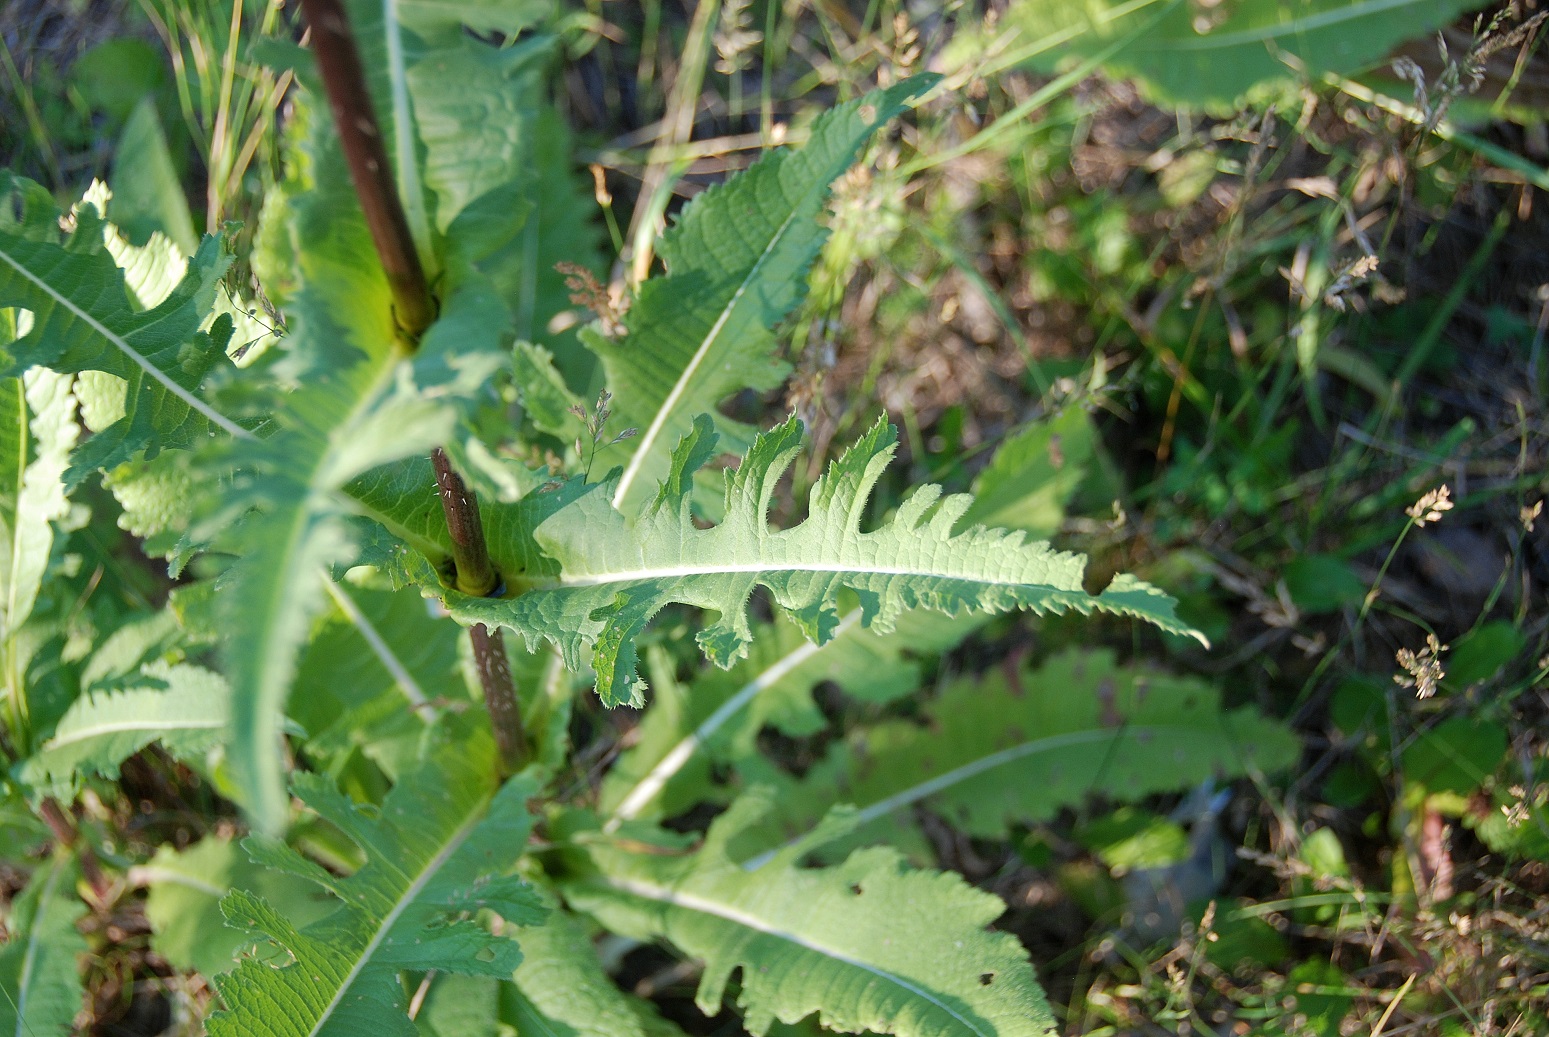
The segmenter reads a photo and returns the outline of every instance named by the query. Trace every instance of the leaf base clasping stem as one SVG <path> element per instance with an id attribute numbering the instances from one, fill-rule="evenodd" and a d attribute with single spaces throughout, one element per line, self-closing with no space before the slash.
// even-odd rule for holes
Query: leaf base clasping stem
<path id="1" fill-rule="evenodd" d="M 444 450 L 438 447 L 431 453 L 439 495 L 453 545 L 456 589 L 475 598 L 498 594 L 502 586 L 490 560 L 475 495 L 455 471 Z M 494 731 L 499 758 L 505 774 L 516 773 L 527 756 L 525 733 L 502 633 L 498 626 L 492 633 L 482 622 L 468 628 L 475 662 Z"/>
<path id="2" fill-rule="evenodd" d="M 410 352 L 435 318 L 436 306 L 414 243 L 366 83 L 364 70 L 341 0 L 301 0 L 312 34 L 312 44 L 354 185 L 393 296 L 394 316 Z M 487 596 L 499 591 L 500 578 L 490 562 L 475 495 L 451 466 L 445 451 L 437 447 L 432 453 L 439 494 L 453 544 L 457 590 L 472 596 Z M 469 630 L 477 670 L 493 728 L 503 775 L 517 772 L 529 754 L 518 701 L 501 631 L 478 624 Z"/>

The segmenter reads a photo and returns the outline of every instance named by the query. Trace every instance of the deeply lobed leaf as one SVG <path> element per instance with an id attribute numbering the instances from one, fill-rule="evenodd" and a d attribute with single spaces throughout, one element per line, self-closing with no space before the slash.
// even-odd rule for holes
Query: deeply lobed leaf
<path id="1" fill-rule="evenodd" d="M 991 671 L 979 678 L 961 678 L 924 707 L 922 724 L 896 719 L 856 730 L 796 782 L 784 777 L 775 818 L 756 835 L 767 846 L 781 839 L 799 839 L 836 803 L 855 807 L 855 840 L 918 846 L 913 806 L 923 804 L 972 837 L 1006 839 L 1010 824 L 1044 821 L 1097 795 L 1119 803 L 1186 788 L 1210 778 L 1228 779 L 1283 770 L 1296 762 L 1301 746 L 1292 730 L 1249 707 L 1224 710 L 1218 689 L 1202 680 L 1117 664 L 1112 651 L 1070 649 L 1033 668 Z M 753 773 L 768 781 L 776 775 L 766 767 Z"/>
<path id="2" fill-rule="evenodd" d="M 815 123 L 804 148 L 772 152 L 744 173 L 698 195 L 658 245 L 668 275 L 646 281 L 625 319 L 625 335 L 613 341 L 593 332 L 582 337 L 602 357 L 621 427 L 634 426 L 640 434 L 622 445 L 627 462 L 613 490 L 613 504 L 628 514 L 649 498 L 650 488 L 668 473 L 670 450 L 702 414 L 713 414 L 726 397 L 745 388 L 767 390 L 779 384 L 788 369 L 777 357 L 772 329 L 790 313 L 806 293 L 806 273 L 828 234 L 817 222 L 831 185 L 854 161 L 857 152 L 873 133 L 937 83 L 939 76 L 922 75 L 828 110 Z M 722 418 L 722 431 L 739 440 L 745 437 Z"/>
<path id="3" fill-rule="evenodd" d="M 410 357 L 399 342 L 390 297 L 329 122 L 315 118 L 301 148 L 292 156 L 286 186 L 266 214 L 282 224 L 264 229 L 267 251 L 291 257 L 290 334 L 272 368 L 285 394 L 273 402 L 271 431 L 263 442 L 241 444 L 225 462 L 237 475 L 209 529 L 239 517 L 243 559 L 232 575 L 227 603 L 227 654 L 236 693 L 233 765 L 263 827 L 275 831 L 284 819 L 283 785 L 276 745 L 283 705 L 294 675 L 296 656 L 323 601 L 321 572 L 346 566 L 357 556 L 359 528 L 348 519 L 357 508 L 344 489 L 366 473 L 453 439 L 457 423 L 508 361 L 511 315 L 478 264 L 522 225 L 524 207 L 513 193 L 523 152 L 510 133 L 462 139 L 488 112 L 445 93 L 443 76 L 416 82 L 402 53 L 378 85 L 378 106 L 399 136 L 421 123 L 437 131 L 424 141 L 435 201 L 423 207 L 436 226 L 421 243 L 442 272 L 440 314 Z M 537 101 L 531 58 L 516 58 L 454 32 L 439 49 L 414 51 L 417 61 L 456 63 L 456 54 L 477 52 L 482 70 L 497 78 L 501 109 Z M 362 33 L 391 53 L 403 29 L 368 12 Z M 424 518 L 443 524 L 432 491 Z M 447 13 L 427 11 L 427 32 Z M 419 124 L 406 113 L 411 96 Z M 429 552 L 433 539 L 415 545 Z"/>
<path id="4" fill-rule="evenodd" d="M 820 646 L 804 637 L 794 623 L 781 619 L 757 629 L 748 656 L 729 669 L 704 671 L 687 687 L 653 675 L 653 705 L 642 717 L 631 745 L 610 769 L 600 790 L 602 807 L 613 812 L 610 825 L 636 817 L 674 816 L 701 800 L 720 800 L 726 793 L 710 785 L 712 764 L 734 764 L 756 754 L 756 736 L 768 726 L 794 737 L 811 736 L 827 724 L 812 696 L 815 686 L 828 681 L 852 698 L 870 702 L 887 702 L 917 691 L 922 673 L 919 659 L 953 647 L 984 622 L 979 615 L 947 616 L 919 610 L 902 615 L 890 634 L 863 626 L 859 607 L 846 610 L 832 638 Z"/>
<path id="5" fill-rule="evenodd" d="M 14 376 L 29 367 L 42 366 L 61 373 L 103 372 L 127 383 L 123 417 L 94 436 L 91 452 L 94 465 L 111 464 L 139 452 L 192 444 L 214 429 L 243 438 L 247 432 L 200 397 L 200 388 L 214 370 L 230 366 L 223 349 L 230 325 L 210 336 L 199 331 L 212 310 L 216 283 L 231 261 L 219 239 L 206 235 L 178 285 L 154 307 L 141 311 L 132 306 L 124 274 L 104 246 L 101 217 L 92 205 L 77 210 L 73 232 L 61 239 L 58 232 L 41 234 L 38 219 L 30 216 L 20 225 L 0 224 L 0 308 L 17 306 L 33 313 L 32 328 L 0 355 L 0 376 Z M 0 197 L 22 195 L 15 182 Z"/>
<path id="6" fill-rule="evenodd" d="M 9 654 L 16 631 L 28 620 L 39 595 L 54 546 L 54 523 L 64 517 L 69 507 L 62 480 L 77 436 L 76 401 L 71 391 L 72 378 L 46 369 L 33 369 L 23 377 L 0 377 L 0 539 L 0 638 L 5 639 L 0 651 Z M 7 664 L 19 669 L 18 659 Z"/>
<path id="7" fill-rule="evenodd" d="M 540 926 L 523 929 L 518 933 L 525 955 L 510 984 L 502 989 L 506 1018 L 516 1024 L 520 1033 L 534 1032 L 564 1037 L 668 1037 L 682 1032 L 661 1018 L 649 1001 L 623 993 L 605 970 L 586 926 L 574 914 L 555 908 Z"/>
<path id="8" fill-rule="evenodd" d="M 223 677 L 196 666 L 155 663 L 145 667 L 134 686 L 85 695 L 71 705 L 46 742 L 16 768 L 16 776 L 39 793 L 71 798 L 84 775 L 94 774 L 115 780 L 121 762 L 156 741 L 168 752 L 181 759 L 200 761 L 205 753 L 225 740 L 230 718 L 230 690 Z"/>
<path id="9" fill-rule="evenodd" d="M 837 599 L 842 588 L 857 594 L 864 623 L 886 632 L 906 609 L 927 608 L 953 614 L 963 611 L 1106 612 L 1142 618 L 1167 630 L 1187 633 L 1167 595 L 1125 574 L 1096 596 L 1082 589 L 1084 558 L 1026 541 L 1024 534 L 975 527 L 953 532 L 971 497 L 941 497 L 940 487 L 924 486 L 874 532 L 860 528 L 872 491 L 896 448 L 893 427 L 880 423 L 832 465 L 811 490 L 807 520 L 787 530 L 769 531 L 768 516 L 781 477 L 801 445 L 803 429 L 795 418 L 757 438 L 738 470 L 725 474 L 725 520 L 708 530 L 696 527 L 689 500 L 692 476 L 716 453 L 718 437 L 709 418 L 701 416 L 675 451 L 668 477 L 654 501 L 635 519 L 613 508 L 616 476 L 582 494 L 536 528 L 536 540 L 562 567 L 554 584 L 505 601 L 448 594 L 451 612 L 464 622 L 496 623 L 525 634 L 531 644 L 546 638 L 562 650 L 569 666 L 580 666 L 582 647 L 591 647 L 598 692 L 607 705 L 642 702 L 634 640 L 662 607 L 677 602 L 717 611 L 719 618 L 697 636 L 708 658 L 724 668 L 745 654 L 752 637 L 746 606 L 754 588 L 764 587 L 810 639 L 823 644 L 835 634 L 839 619 Z"/>
<path id="10" fill-rule="evenodd" d="M 296 789 L 306 803 L 365 852 L 366 864 L 342 879 L 277 841 L 254 836 L 246 845 L 256 861 L 316 885 L 338 899 L 335 912 L 300 929 L 258 897 L 237 889 L 222 904 L 229 923 L 280 946 L 293 963 L 281 969 L 249 958 L 215 982 L 227 1010 L 209 1019 L 210 1037 L 241 1034 L 291 1035 L 415 1033 L 398 971 L 408 969 L 450 971 L 468 975 L 509 976 L 522 958 L 514 941 L 494 935 L 473 917 L 486 908 L 516 925 L 538 922 L 544 911 L 526 884 L 506 873 L 525 843 L 530 822 L 525 802 L 538 790 L 535 776 L 515 777 L 496 792 L 491 786 L 493 749 L 487 736 L 458 723 L 435 728 L 422 766 L 395 785 L 377 813 L 354 804 L 323 779 L 302 775 Z"/>
<path id="11" fill-rule="evenodd" d="M 1012 935 L 984 929 L 1005 909 L 999 899 L 975 889 L 954 874 L 910 870 L 893 850 L 860 850 L 839 866 L 815 870 L 797 866 L 806 853 L 837 833 L 831 825 L 752 872 L 727 857 L 727 842 L 758 822 L 768 803 L 750 795 L 739 800 L 713 825 L 701 850 L 687 857 L 629 852 L 603 843 L 591 852 L 596 873 L 564 885 L 567 899 L 620 933 L 642 940 L 665 939 L 706 965 L 695 1001 L 707 1015 L 718 1013 L 732 974 L 742 972 L 738 1000 L 748 1032 L 760 1037 L 777 1021 L 793 1024 L 816 1012 L 823 1025 L 840 1031 L 897 1034 L 901 1037 L 1019 1037 L 1054 1033 L 1054 1023 L 1022 947 Z"/>

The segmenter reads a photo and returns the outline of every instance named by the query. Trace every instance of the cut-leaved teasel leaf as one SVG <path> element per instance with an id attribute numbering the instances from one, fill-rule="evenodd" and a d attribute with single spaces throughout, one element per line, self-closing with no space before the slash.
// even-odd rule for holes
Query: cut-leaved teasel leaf
<path id="1" fill-rule="evenodd" d="M 733 973 L 741 972 L 738 1000 L 749 1033 L 761 1037 L 777 1021 L 793 1024 L 817 1012 L 822 1025 L 839 1031 L 896 1034 L 900 1037 L 1041 1037 L 1054 1032 L 1054 1020 L 1038 986 L 1025 950 L 1012 935 L 985 929 L 1005 910 L 1000 899 L 972 887 L 956 874 L 910 869 L 895 851 L 880 848 L 858 851 L 838 866 L 818 869 L 799 867 L 802 857 L 842 831 L 844 821 L 833 819 L 756 870 L 747 870 L 727 855 L 727 843 L 761 820 L 770 802 L 752 792 L 736 801 L 712 826 L 700 850 L 689 856 L 640 853 L 599 841 L 591 850 L 596 872 L 563 887 L 568 902 L 598 918 L 615 931 L 638 940 L 664 939 L 705 964 L 695 1001 L 708 1016 L 718 1012 Z"/>
<path id="2" fill-rule="evenodd" d="M 991 669 L 981 677 L 959 679 L 923 707 L 923 723 L 895 719 L 855 730 L 797 781 L 767 766 L 749 770 L 744 779 L 779 783 L 775 815 L 738 848 L 744 852 L 785 839 L 798 840 L 836 803 L 856 808 L 854 833 L 831 848 L 885 841 L 900 846 L 920 846 L 913 807 L 921 803 L 973 838 L 1004 839 L 1012 823 L 1036 823 L 1096 796 L 1129 803 L 1157 793 L 1187 789 L 1208 778 L 1227 779 L 1282 770 L 1294 764 L 1301 747 L 1289 727 L 1249 707 L 1223 709 L 1218 689 L 1200 679 L 1117 663 L 1112 652 L 1071 649 L 1035 667 Z"/>
<path id="3" fill-rule="evenodd" d="M 404 970 L 437 970 L 508 979 L 522 958 L 515 940 L 493 934 L 477 917 L 486 908 L 514 925 L 540 922 L 546 910 L 526 883 L 506 871 L 526 840 L 531 822 L 526 803 L 539 786 L 532 774 L 520 775 L 494 790 L 493 747 L 487 734 L 456 721 L 436 729 L 421 767 L 401 779 L 377 810 L 357 805 L 319 775 L 298 776 L 295 791 L 327 822 L 351 839 L 367 857 L 364 866 L 343 879 L 277 840 L 255 835 L 244 844 L 256 862 L 303 879 L 338 898 L 338 909 L 314 924 L 298 927 L 258 895 L 234 889 L 221 904 L 228 923 L 280 948 L 282 967 L 250 957 L 214 982 L 227 1009 L 208 1020 L 211 1037 L 261 1032 L 279 1037 L 305 1037 L 326 1033 L 416 1034 L 399 974 Z"/>
<path id="4" fill-rule="evenodd" d="M 450 611 L 464 623 L 499 624 L 524 634 L 531 645 L 545 638 L 560 648 L 572 669 L 582 665 L 582 648 L 590 648 L 599 696 L 608 705 L 643 702 L 634 641 L 657 612 L 670 603 L 685 603 L 719 613 L 697 639 L 710 660 L 725 668 L 746 654 L 753 635 L 746 608 L 752 591 L 762 586 L 814 642 L 825 643 L 838 631 L 840 590 L 857 595 L 864 624 L 887 632 L 902 612 L 915 607 L 946 612 L 1106 612 L 1144 619 L 1168 631 L 1194 633 L 1175 616 L 1173 599 L 1130 575 L 1120 575 L 1098 596 L 1083 590 L 1084 558 L 1027 540 L 1024 534 L 975 526 L 953 532 L 973 498 L 965 495 L 942 496 L 939 486 L 924 485 L 876 530 L 861 529 L 870 498 L 897 445 L 893 426 L 879 422 L 827 470 L 810 491 L 807 519 L 788 529 L 770 531 L 768 521 L 778 482 L 803 444 L 803 428 L 795 417 L 757 437 L 740 466 L 725 474 L 724 520 L 707 530 L 696 526 L 690 503 L 693 475 L 719 452 L 713 421 L 702 415 L 673 453 L 670 469 L 655 498 L 638 516 L 626 516 L 612 505 L 617 474 L 577 497 L 538 526 L 533 536 L 561 570 L 551 585 L 530 590 L 513 599 L 477 599 L 448 592 Z"/>

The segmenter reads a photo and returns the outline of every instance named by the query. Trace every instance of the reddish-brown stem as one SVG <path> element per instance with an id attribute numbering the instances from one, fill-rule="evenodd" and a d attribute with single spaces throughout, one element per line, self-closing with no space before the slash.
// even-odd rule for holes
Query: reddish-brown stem
<path id="1" fill-rule="evenodd" d="M 393 294 L 396 319 L 412 350 L 435 316 L 434 305 L 409 228 L 367 89 L 364 70 L 340 0 L 301 0 L 312 34 L 312 42 L 353 182 Z M 499 590 L 500 577 L 491 564 L 475 495 L 452 468 L 444 451 L 437 447 L 431 454 L 443 509 L 453 544 L 456 589 L 471 596 L 487 596 Z M 526 758 L 527 748 L 519 704 L 501 633 L 476 624 L 469 632 L 477 669 L 505 775 L 519 770 Z"/>
<path id="2" fill-rule="evenodd" d="M 454 560 L 456 566 L 455 585 L 460 592 L 473 597 L 488 596 L 497 589 L 498 579 L 489 557 L 475 495 L 453 469 L 444 449 L 437 447 L 431 453 L 438 489 L 453 546 Z"/>
<path id="3" fill-rule="evenodd" d="M 76 850 L 82 873 L 100 903 L 105 900 L 110 886 L 90 845 L 80 840 L 78 829 L 74 821 L 53 797 L 47 797 L 40 804 L 38 814 L 53 833 L 55 839 L 60 845 Z"/>
<path id="4" fill-rule="evenodd" d="M 393 294 L 397 322 L 412 341 L 416 341 L 434 319 L 435 311 L 424 270 L 416 251 L 366 83 L 364 70 L 341 0 L 301 0 L 311 31 L 311 40 L 355 189 Z"/>
<path id="5" fill-rule="evenodd" d="M 476 624 L 468 629 L 481 685 L 484 689 L 486 706 L 490 714 L 502 773 L 507 776 L 520 769 L 528 755 L 525 730 L 501 630 L 497 627 L 492 632 L 483 624 Z"/>

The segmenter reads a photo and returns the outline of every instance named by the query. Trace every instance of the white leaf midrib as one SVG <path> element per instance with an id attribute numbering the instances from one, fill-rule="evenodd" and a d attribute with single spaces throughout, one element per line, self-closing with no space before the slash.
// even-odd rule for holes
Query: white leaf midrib
<path id="1" fill-rule="evenodd" d="M 802 949 L 860 970 L 899 987 L 945 1013 L 962 1025 L 967 1032 L 986 1037 L 993 1037 L 995 1031 L 982 1028 L 958 1012 L 931 991 L 893 972 L 860 960 L 837 949 L 797 933 L 778 928 L 751 912 L 686 891 L 636 879 L 607 876 L 599 880 L 611 888 L 663 904 L 712 916 L 772 937 L 785 940 Z"/>
<path id="2" fill-rule="evenodd" d="M 797 204 L 772 234 L 769 242 L 739 284 L 659 408 L 647 430 L 643 433 L 629 462 L 621 476 L 612 501 L 614 509 L 620 509 L 632 484 L 639 475 L 652 448 L 706 357 L 732 315 L 776 248 L 783 240 L 801 208 Z"/>
<path id="3" fill-rule="evenodd" d="M 1040 587 L 1055 592 L 1075 593 L 1081 589 L 970 573 L 918 568 L 821 561 L 810 562 L 755 561 L 742 563 L 692 564 L 608 570 L 582 574 L 562 573 L 556 580 L 558 586 L 576 588 L 658 580 L 670 580 L 704 576 L 788 572 L 850 573 L 859 575 L 904 576 L 925 579 L 946 579 L 997 586 Z"/>
<path id="4" fill-rule="evenodd" d="M 475 807 L 464 822 L 405 889 L 381 922 L 340 983 L 332 997 L 308 1032 L 308 1037 L 316 1037 L 322 1032 L 354 982 L 371 963 L 376 951 L 386 939 L 396 921 L 415 902 L 419 895 L 434 879 L 444 865 L 467 840 L 485 817 L 490 798 L 486 795 Z"/>
<path id="5" fill-rule="evenodd" d="M 220 729 L 226 726 L 228 721 L 224 718 L 201 720 L 166 720 L 149 718 L 123 721 L 103 722 L 70 731 L 65 735 L 51 739 L 43 748 L 44 752 L 72 745 L 95 738 L 118 733 L 145 732 L 153 733 Z"/>
<path id="6" fill-rule="evenodd" d="M 221 414 L 170 378 L 124 338 L 110 330 L 66 295 L 38 276 L 12 256 L 6 249 L 0 247 L 0 258 L 20 275 L 46 294 L 50 299 L 108 342 L 170 392 L 221 429 L 237 439 L 253 439 L 253 435 Z"/>
<path id="7" fill-rule="evenodd" d="M 1090 743 L 1099 743 L 1123 737 L 1138 738 L 1176 733 L 1197 735 L 1200 728 L 1181 724 L 1152 723 L 1114 728 L 1089 728 L 1025 741 L 980 757 L 856 810 L 851 817 L 851 830 L 856 830 L 893 812 L 1002 766 L 1032 756 Z M 755 870 L 800 841 L 799 837 L 749 859 L 743 866 L 748 870 Z"/>
<path id="8" fill-rule="evenodd" d="M 64 869 L 57 859 L 51 866 L 51 870 L 44 888 L 40 893 L 28 936 L 28 942 L 19 974 L 16 1007 L 17 1024 L 15 1031 L 16 1037 L 32 1037 L 26 1018 L 27 1006 L 32 983 L 32 977 L 41 943 L 41 929 L 47 905 Z"/>
<path id="9" fill-rule="evenodd" d="M 806 640 L 745 684 L 691 732 L 674 745 L 647 774 L 632 787 L 604 826 L 605 833 L 615 831 L 623 822 L 634 818 L 653 800 L 671 778 L 682 769 L 700 747 L 745 706 L 761 693 L 772 687 L 825 647 Z M 846 614 L 839 622 L 828 645 L 839 643 L 837 639 L 860 621 L 862 610 L 856 609 Z"/>

